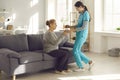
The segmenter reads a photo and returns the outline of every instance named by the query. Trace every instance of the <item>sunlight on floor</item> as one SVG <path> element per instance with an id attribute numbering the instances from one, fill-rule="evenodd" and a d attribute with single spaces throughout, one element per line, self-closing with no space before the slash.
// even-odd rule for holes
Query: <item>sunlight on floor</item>
<path id="1" fill-rule="evenodd" d="M 61 77 L 57 79 L 61 80 L 118 80 L 119 79 L 120 80 L 120 74 L 110 74 L 106 75 L 100 75 L 88 76 L 84 76 L 70 77 Z"/>

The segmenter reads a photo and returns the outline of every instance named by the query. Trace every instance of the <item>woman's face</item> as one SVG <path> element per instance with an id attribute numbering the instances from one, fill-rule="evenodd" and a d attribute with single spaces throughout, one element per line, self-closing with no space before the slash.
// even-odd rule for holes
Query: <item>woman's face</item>
<path id="1" fill-rule="evenodd" d="M 83 11 L 83 7 L 79 6 L 81 7 L 75 7 L 77 11 L 81 13 Z"/>
<path id="2" fill-rule="evenodd" d="M 54 22 L 50 24 L 50 29 L 51 27 L 54 31 L 55 30 L 57 26 L 56 22 Z"/>

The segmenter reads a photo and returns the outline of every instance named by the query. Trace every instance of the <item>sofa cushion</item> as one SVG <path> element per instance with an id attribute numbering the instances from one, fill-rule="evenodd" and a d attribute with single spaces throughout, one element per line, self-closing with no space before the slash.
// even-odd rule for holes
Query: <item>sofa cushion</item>
<path id="1" fill-rule="evenodd" d="M 44 54 L 45 52 L 42 50 L 36 50 L 32 52 L 36 52 Z"/>
<path id="2" fill-rule="evenodd" d="M 28 45 L 27 36 L 24 34 L 19 34 L 17 35 L 0 35 L 0 48 L 7 48 L 18 52 L 23 51 L 28 51 L 29 50 Z"/>
<path id="3" fill-rule="evenodd" d="M 42 54 L 40 53 L 35 52 L 23 51 L 25 52 L 20 52 L 21 56 L 20 61 L 21 64 L 25 63 L 29 63 L 38 61 L 42 61 L 43 59 Z"/>
<path id="4" fill-rule="evenodd" d="M 53 57 L 46 53 L 42 50 L 37 50 L 33 52 L 35 52 L 42 53 L 43 57 L 43 60 L 47 61 L 51 60 L 55 60 L 55 57 Z"/>
<path id="5" fill-rule="evenodd" d="M 27 35 L 28 37 L 28 41 L 29 49 L 30 51 L 39 50 L 43 50 L 43 34 L 33 34 L 31 35 Z"/>
<path id="6" fill-rule="evenodd" d="M 44 54 L 44 61 L 47 61 L 56 60 L 56 58 L 51 56 L 48 54 Z"/>
<path id="7" fill-rule="evenodd" d="M 26 51 L 28 52 L 20 52 L 21 56 L 20 61 L 21 64 L 25 63 L 29 63 L 33 62 L 42 61 L 44 60 L 45 61 L 55 60 L 56 59 L 51 56 L 47 54 L 43 54 L 45 55 L 43 57 L 42 53 L 38 52 L 39 51 L 35 52 L 30 52 Z"/>

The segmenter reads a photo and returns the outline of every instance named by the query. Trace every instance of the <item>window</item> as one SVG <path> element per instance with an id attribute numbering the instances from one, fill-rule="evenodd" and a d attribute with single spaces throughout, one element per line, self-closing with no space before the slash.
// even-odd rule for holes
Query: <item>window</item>
<path id="1" fill-rule="evenodd" d="M 115 31 L 117 27 L 120 27 L 120 0 L 104 0 L 104 30 L 107 31 L 105 30 L 110 31 Z"/>
<path id="2" fill-rule="evenodd" d="M 58 25 L 57 30 L 59 30 L 63 29 L 63 25 L 68 24 L 70 24 L 70 12 L 72 12 L 72 0 L 57 0 L 57 3 L 56 8 L 57 6 L 56 11 L 57 25 L 57 27 Z"/>
<path id="3" fill-rule="evenodd" d="M 46 5 L 47 3 L 46 7 L 46 11 L 47 13 L 46 18 L 47 20 L 52 19 L 56 19 L 57 24 L 57 28 L 56 31 L 62 30 L 63 29 L 63 25 L 66 24 L 70 24 L 70 18 L 69 20 L 70 16 L 70 12 L 72 12 L 72 8 L 73 4 L 72 6 L 72 0 L 46 0 Z"/>

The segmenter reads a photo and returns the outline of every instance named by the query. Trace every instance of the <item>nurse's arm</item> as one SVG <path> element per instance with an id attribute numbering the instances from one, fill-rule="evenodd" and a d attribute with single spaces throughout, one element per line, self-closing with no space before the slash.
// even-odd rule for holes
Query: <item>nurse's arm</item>
<path id="1" fill-rule="evenodd" d="M 76 28 L 76 32 L 78 32 L 87 28 L 89 24 L 89 21 L 85 21 L 84 20 L 83 25 L 82 27 L 78 27 Z"/>

